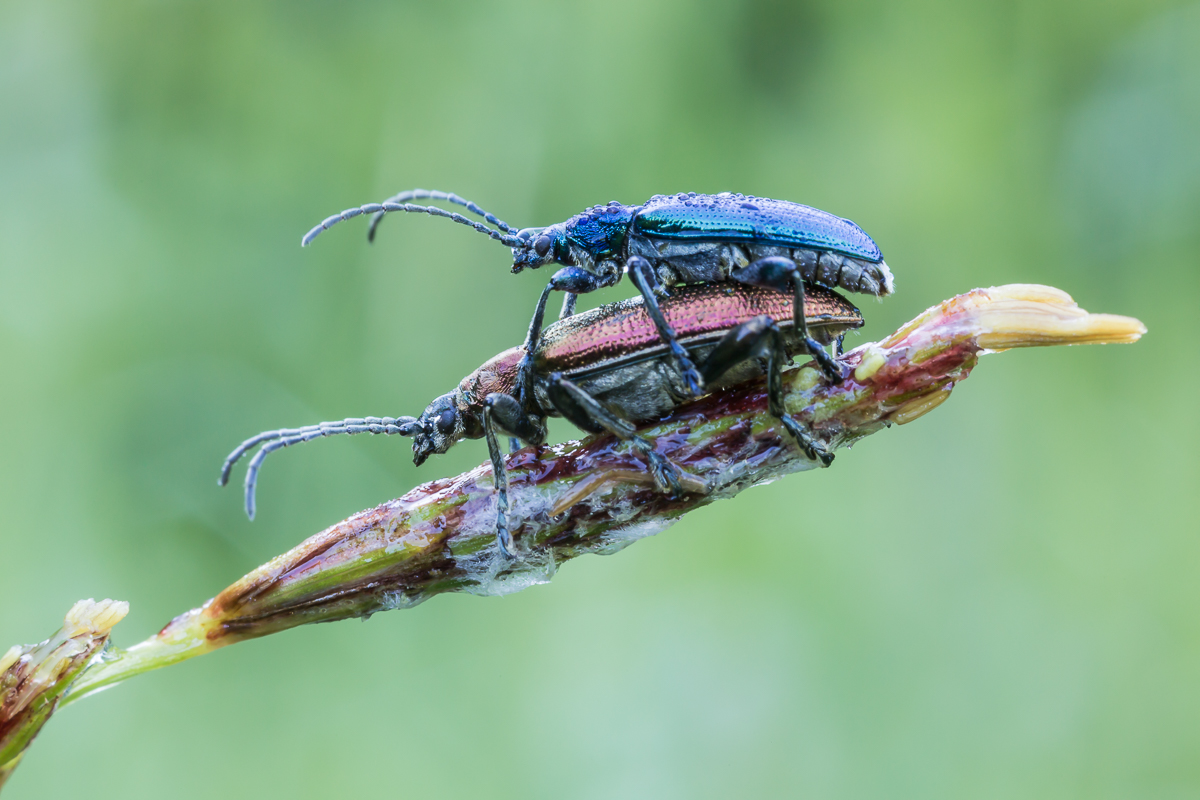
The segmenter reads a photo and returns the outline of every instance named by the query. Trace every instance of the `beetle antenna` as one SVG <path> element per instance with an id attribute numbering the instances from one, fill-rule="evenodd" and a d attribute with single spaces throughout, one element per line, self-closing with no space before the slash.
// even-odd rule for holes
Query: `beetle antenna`
<path id="1" fill-rule="evenodd" d="M 267 454 L 277 449 L 309 441 L 315 438 L 339 434 L 354 434 L 363 433 L 410 436 L 423 430 L 415 417 L 386 418 L 368 417 L 364 418 L 352 418 L 334 422 L 324 422 L 299 428 L 263 432 L 243 442 L 225 459 L 218 482 L 219 487 L 227 484 L 232 467 L 246 452 L 263 442 L 267 442 L 252 459 L 247 470 L 245 485 L 245 506 L 247 514 L 252 521 L 255 515 L 255 491 L 258 472 Z"/>
<path id="2" fill-rule="evenodd" d="M 406 203 L 414 199 L 429 199 L 445 201 L 465 207 L 470 211 L 480 216 L 506 233 L 515 234 L 518 230 L 483 209 L 473 202 L 465 199 L 453 193 L 448 193 L 437 190 L 414 189 L 399 193 L 387 199 L 385 203 Z M 381 211 L 372 215 L 368 229 L 368 240 L 373 242 L 377 228 L 385 213 Z"/>
<path id="3" fill-rule="evenodd" d="M 302 239 L 302 247 L 308 245 L 322 232 L 337 223 L 360 215 L 401 211 L 409 213 L 421 213 L 448 218 L 461 224 L 466 225 L 510 247 L 522 247 L 526 243 L 515 236 L 492 229 L 483 224 L 467 218 L 460 214 L 434 206 L 423 206 L 406 203 L 385 202 L 381 204 L 369 204 L 349 209 L 326 219 L 309 231 Z"/>

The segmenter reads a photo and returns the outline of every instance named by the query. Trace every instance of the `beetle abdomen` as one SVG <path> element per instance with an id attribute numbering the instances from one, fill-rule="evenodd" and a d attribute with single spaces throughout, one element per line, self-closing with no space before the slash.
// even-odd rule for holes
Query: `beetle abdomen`
<path id="1" fill-rule="evenodd" d="M 805 279 L 831 287 L 839 287 L 851 291 L 879 296 L 889 294 L 894 290 L 893 277 L 886 263 L 882 261 L 874 263 L 831 252 L 819 252 L 799 249 L 793 252 L 793 258 L 799 266 Z"/>
<path id="2" fill-rule="evenodd" d="M 882 260 L 881 252 L 873 240 L 854 223 L 815 208 L 791 202 L 726 193 L 711 195 L 687 194 L 655 196 L 635 216 L 633 222 L 635 231 L 647 237 L 680 240 L 754 242 L 829 251 L 875 263 Z"/>
<path id="3" fill-rule="evenodd" d="M 602 364 L 605 360 L 655 354 L 666 350 L 640 296 L 575 315 L 552 325 L 543 332 L 536 357 L 537 368 L 542 372 L 565 371 Z M 765 313 L 786 327 L 794 320 L 792 296 L 772 290 L 738 284 L 699 284 L 675 289 L 672 296 L 660 303 L 663 314 L 681 342 L 707 335 L 719 336 L 736 326 Z M 862 319 L 857 308 L 832 291 L 813 286 L 806 294 L 805 317 L 811 327 L 818 328 L 835 328 L 841 331 L 862 326 Z"/>

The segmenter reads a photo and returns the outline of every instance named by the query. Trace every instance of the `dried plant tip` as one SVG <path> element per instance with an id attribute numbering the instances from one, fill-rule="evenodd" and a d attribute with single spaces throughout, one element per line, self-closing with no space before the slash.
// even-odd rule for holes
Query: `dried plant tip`
<path id="1" fill-rule="evenodd" d="M 1078 306 L 1069 295 L 1056 288 L 1032 284 L 1013 284 L 971 291 L 929 309 L 906 325 L 882 343 L 883 347 L 895 347 L 919 329 L 940 329 L 939 336 L 948 342 L 955 327 L 960 335 L 971 336 L 982 349 L 997 351 L 1021 347 L 1085 344 L 1134 343 L 1147 332 L 1145 326 L 1134 318 L 1104 314 L 1090 314 Z"/>
<path id="2" fill-rule="evenodd" d="M 99 636 L 108 634 L 110 630 L 128 614 L 129 606 L 127 602 L 108 599 L 97 602 L 91 598 L 77 602 L 67 613 L 64 623 L 64 631 L 74 630 L 67 635 L 73 636 L 83 633 Z"/>
<path id="3" fill-rule="evenodd" d="M 4 783 L 37 733 L 54 712 L 63 694 L 106 645 L 110 629 L 128 613 L 128 603 L 109 600 L 100 601 L 86 600 L 75 604 L 67 614 L 62 629 L 39 645 L 11 647 L 0 660 L 0 787 Z"/>
<path id="4" fill-rule="evenodd" d="M 14 645 L 7 651 L 3 657 L 0 657 L 0 675 L 5 674 L 23 653 L 23 648 L 18 645 Z"/>
<path id="5" fill-rule="evenodd" d="M 1083 344 L 1133 343 L 1147 332 L 1141 321 L 1128 317 L 1104 314 L 1090 314 L 1077 306 L 1069 295 L 1051 287 L 1026 284 L 1015 284 L 984 290 L 990 302 L 980 307 L 978 322 L 981 331 L 978 337 L 979 346 L 996 351 L 1019 347 Z"/>

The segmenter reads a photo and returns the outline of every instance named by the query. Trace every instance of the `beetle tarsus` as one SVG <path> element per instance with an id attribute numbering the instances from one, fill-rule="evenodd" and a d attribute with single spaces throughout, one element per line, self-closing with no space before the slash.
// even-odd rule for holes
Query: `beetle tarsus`
<path id="1" fill-rule="evenodd" d="M 634 447 L 647 459 L 657 490 L 667 495 L 672 499 L 679 499 L 685 494 L 681 484 L 679 468 L 668 459 L 655 451 L 653 444 L 641 437 L 634 437 L 633 442 Z"/>
<path id="2" fill-rule="evenodd" d="M 838 383 L 845 379 L 845 374 L 839 362 L 824 349 L 817 341 L 810 336 L 804 339 L 809 352 L 813 357 L 822 373 L 830 383 Z"/>
<path id="3" fill-rule="evenodd" d="M 505 525 L 503 518 L 503 513 L 498 510 L 497 523 L 497 540 L 498 546 L 501 552 L 506 559 L 513 560 L 517 559 L 515 541 Z"/>
<path id="4" fill-rule="evenodd" d="M 789 414 L 784 414 L 779 417 L 785 428 L 795 439 L 807 457 L 812 460 L 820 462 L 824 468 L 830 466 L 834 458 L 833 454 L 829 452 L 823 444 L 818 441 L 797 421 Z"/>

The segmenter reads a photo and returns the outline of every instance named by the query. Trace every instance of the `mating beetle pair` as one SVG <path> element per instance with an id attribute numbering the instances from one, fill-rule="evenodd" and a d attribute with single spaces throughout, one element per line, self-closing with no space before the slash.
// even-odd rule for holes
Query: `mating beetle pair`
<path id="1" fill-rule="evenodd" d="M 518 395 L 524 396 L 532 379 L 531 356 L 537 349 L 546 302 L 552 291 L 566 292 L 561 319 L 572 315 L 576 296 L 616 284 L 624 273 L 632 279 L 662 340 L 671 351 L 693 397 L 703 393 L 703 379 L 661 311 L 658 300 L 677 284 L 736 282 L 786 292 L 794 297 L 793 325 L 829 380 L 841 378 L 836 362 L 807 334 L 803 310 L 806 283 L 881 296 L 893 292 L 893 277 L 874 241 L 853 222 L 798 203 L 728 193 L 659 195 L 636 207 L 612 201 L 606 206 L 596 206 L 561 223 L 541 228 L 516 229 L 471 202 L 451 193 L 418 189 L 397 194 L 383 203 L 364 205 L 327 218 L 301 239 L 304 246 L 333 224 L 364 214 L 372 214 L 370 237 L 384 214 L 401 211 L 447 217 L 487 235 L 513 249 L 513 273 L 554 263 L 560 265 L 539 299 L 525 343 L 527 357 L 522 366 Z M 460 205 L 496 227 L 492 227 L 438 207 L 411 204 L 414 199 L 436 199 Z"/>
<path id="2" fill-rule="evenodd" d="M 263 445 L 250 461 L 245 484 L 247 513 L 253 518 L 256 476 L 266 455 L 277 449 L 333 434 L 380 433 L 413 436 L 414 461 L 419 465 L 432 453 L 444 453 L 462 439 L 486 438 L 497 492 L 497 541 L 505 555 L 514 555 L 514 544 L 508 523 L 507 471 L 496 434 L 508 434 L 536 447 L 545 441 L 547 416 L 562 416 L 589 434 L 608 431 L 646 457 L 656 487 L 674 496 L 682 493 L 685 481 L 693 492 L 706 490 L 655 451 L 653 444 L 637 433 L 633 424 L 663 417 L 691 397 L 686 378 L 668 347 L 659 341 L 657 324 L 639 297 L 578 314 L 549 326 L 540 338 L 536 352 L 514 347 L 496 356 L 462 380 L 457 389 L 434 400 L 419 417 L 353 419 L 263 433 L 244 442 L 225 461 L 219 482 L 224 486 L 236 461 L 256 446 Z M 833 458 L 806 428 L 784 411 L 780 374 L 793 355 L 806 352 L 813 341 L 826 346 L 863 323 L 857 308 L 832 291 L 814 287 L 805 297 L 803 333 L 794 323 L 791 297 L 756 287 L 699 285 L 682 288 L 660 306 L 708 388 L 732 385 L 766 374 L 769 408 L 809 457 L 828 464 Z M 517 394 L 526 361 L 534 365 L 524 399 Z"/>

